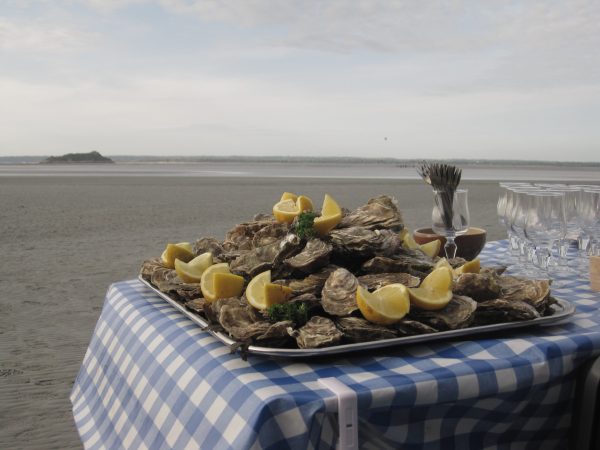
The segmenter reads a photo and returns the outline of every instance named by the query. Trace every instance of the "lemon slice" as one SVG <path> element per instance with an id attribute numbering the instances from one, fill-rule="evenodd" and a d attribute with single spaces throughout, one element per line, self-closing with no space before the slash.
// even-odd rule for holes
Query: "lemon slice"
<path id="1" fill-rule="evenodd" d="M 421 245 L 419 247 L 421 251 L 431 258 L 433 258 L 438 255 L 439 252 L 441 247 L 441 241 L 437 239 Z"/>
<path id="2" fill-rule="evenodd" d="M 453 271 L 453 269 L 448 260 L 444 257 L 441 257 L 434 265 L 434 269 L 436 269 L 440 267 L 445 267 Z"/>
<path id="3" fill-rule="evenodd" d="M 291 224 L 295 218 L 303 211 L 310 211 L 314 208 L 310 198 L 302 195 L 299 195 L 295 201 L 290 198 L 280 201 L 273 206 L 273 214 L 278 222 L 283 222 Z"/>
<path id="4" fill-rule="evenodd" d="M 476 258 L 455 269 L 454 272 L 455 276 L 458 276 L 464 273 L 480 273 L 481 266 L 479 258 Z"/>
<path id="5" fill-rule="evenodd" d="M 172 269 L 174 268 L 175 259 L 178 259 L 184 262 L 187 262 L 194 258 L 191 244 L 186 242 L 187 243 L 181 243 L 175 244 L 169 243 L 164 251 L 161 256 L 162 262 L 168 267 Z"/>
<path id="6" fill-rule="evenodd" d="M 371 293 L 362 286 L 357 287 L 356 297 L 357 303 L 360 310 L 364 317 L 371 322 L 383 325 L 388 325 L 399 321 L 409 312 L 410 306 L 410 302 L 408 290 L 403 284 L 398 283 L 387 285 Z"/>
<path id="7" fill-rule="evenodd" d="M 406 232 L 403 236 L 401 235 L 403 242 L 403 246 L 408 249 L 412 250 L 419 249 L 419 245 L 414 239 L 410 230 L 405 228 Z"/>
<path id="8" fill-rule="evenodd" d="M 293 290 L 287 286 L 271 283 L 271 271 L 268 270 L 255 276 L 250 282 L 246 290 L 246 297 L 248 302 L 255 308 L 261 310 L 266 309 L 275 304 L 282 303 L 288 300 Z"/>
<path id="9" fill-rule="evenodd" d="M 339 205 L 329 194 L 325 194 L 320 216 L 314 219 L 313 226 L 316 233 L 320 236 L 324 236 L 332 229 L 340 223 L 342 219 L 342 211 Z"/>
<path id="10" fill-rule="evenodd" d="M 187 283 L 199 283 L 201 280 L 201 276 L 206 269 L 213 264 L 213 260 L 212 253 L 206 252 L 196 257 L 187 263 L 184 262 L 178 259 L 175 260 L 174 265 L 176 272 L 181 280 Z"/>
<path id="11" fill-rule="evenodd" d="M 427 310 L 436 310 L 445 307 L 450 301 L 453 295 L 452 291 L 453 275 L 452 270 L 445 267 L 440 267 L 435 269 L 424 279 L 419 287 L 415 288 L 408 288 L 411 302 L 418 307 Z"/>
<path id="12" fill-rule="evenodd" d="M 281 197 L 280 200 L 280 201 L 291 200 L 295 203 L 298 197 L 296 194 L 289 192 L 284 192 Z"/>
<path id="13" fill-rule="evenodd" d="M 204 298 L 210 303 L 220 298 L 237 297 L 242 293 L 244 284 L 244 278 L 240 276 L 232 274 L 227 263 L 220 263 L 209 266 L 203 273 L 201 277 L 201 290 Z"/>

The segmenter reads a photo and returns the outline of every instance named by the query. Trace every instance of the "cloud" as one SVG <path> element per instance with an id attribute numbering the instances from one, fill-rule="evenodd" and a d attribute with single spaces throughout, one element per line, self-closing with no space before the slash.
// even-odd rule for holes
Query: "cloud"
<path id="1" fill-rule="evenodd" d="M 64 26 L 45 23 L 40 21 L 11 20 L 0 17 L 0 51 L 13 52 L 29 52 L 60 51 L 81 49 L 90 45 L 96 39 L 93 34 Z"/>

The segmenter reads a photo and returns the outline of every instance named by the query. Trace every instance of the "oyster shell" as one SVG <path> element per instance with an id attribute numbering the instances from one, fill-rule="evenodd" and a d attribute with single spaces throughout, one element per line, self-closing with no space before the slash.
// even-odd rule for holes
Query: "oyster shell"
<path id="1" fill-rule="evenodd" d="M 290 335 L 295 338 L 299 348 L 309 349 L 330 346 L 340 343 L 342 336 L 342 332 L 338 330 L 333 321 L 327 318 L 319 316 L 313 316 L 306 324 L 297 330 L 289 328 L 287 330 Z"/>
<path id="2" fill-rule="evenodd" d="M 344 268 L 338 268 L 328 278 L 323 287 L 321 294 L 323 309 L 329 314 L 337 316 L 345 316 L 350 314 L 358 309 L 356 298 L 356 292 L 358 285 L 358 279 L 350 272 Z"/>
<path id="3" fill-rule="evenodd" d="M 256 248 L 242 254 L 230 263 L 230 268 L 232 272 L 250 278 L 266 270 L 273 270 L 272 278 L 276 278 L 284 268 L 281 262 L 301 249 L 301 241 L 296 235 L 288 234 L 282 239 L 271 244 Z"/>
<path id="4" fill-rule="evenodd" d="M 540 317 L 539 312 L 532 306 L 525 302 L 508 300 L 501 298 L 479 302 L 475 314 L 475 321 L 478 325 L 516 321 L 527 320 L 531 320 Z"/>
<path id="5" fill-rule="evenodd" d="M 401 241 L 399 235 L 395 232 L 384 229 L 372 230 L 367 227 L 352 227 L 332 230 L 329 234 L 335 252 L 343 256 L 367 258 L 376 255 L 389 256 L 394 254 L 401 246 Z"/>
<path id="6" fill-rule="evenodd" d="M 457 294 L 467 296 L 479 302 L 499 298 L 502 289 L 498 283 L 498 279 L 495 275 L 476 273 L 464 273 L 458 277 L 454 284 L 453 292 Z"/>
<path id="7" fill-rule="evenodd" d="M 197 299 L 190 300 L 185 303 L 185 307 L 191 311 L 192 311 L 199 314 L 203 314 L 204 312 L 205 306 L 207 302 L 204 298 L 195 298 Z"/>
<path id="8" fill-rule="evenodd" d="M 239 250 L 249 250 L 253 248 L 253 239 L 255 234 L 262 229 L 275 223 L 275 219 L 259 219 L 261 220 L 247 222 L 236 225 L 234 228 L 227 232 L 225 240 L 223 243 L 223 247 L 226 251 Z"/>
<path id="9" fill-rule="evenodd" d="M 400 231 L 403 227 L 403 221 L 395 199 L 385 195 L 371 199 L 364 205 L 345 215 L 337 228 L 346 228 L 358 226 L 373 229 L 388 229 L 396 231 Z"/>
<path id="10" fill-rule="evenodd" d="M 474 319 L 474 314 L 477 308 L 477 303 L 469 297 L 454 295 L 450 302 L 443 309 L 432 311 L 428 311 L 412 308 L 409 314 L 410 318 L 440 330 L 450 330 L 468 327 Z"/>
<path id="11" fill-rule="evenodd" d="M 201 293 L 200 283 L 181 283 L 176 289 L 175 291 L 179 297 L 179 300 L 187 301 L 203 297 L 202 291 Z"/>
<path id="12" fill-rule="evenodd" d="M 329 265 L 320 270 L 300 280 L 279 280 L 274 283 L 280 283 L 288 286 L 293 289 L 293 295 L 308 294 L 312 294 L 319 297 L 321 296 L 321 292 L 325 283 L 329 277 L 339 266 Z"/>
<path id="13" fill-rule="evenodd" d="M 166 268 L 160 268 L 153 271 L 151 276 L 150 281 L 159 290 L 164 293 L 175 292 L 181 285 L 181 280 L 179 279 L 175 270 Z"/>
<path id="14" fill-rule="evenodd" d="M 393 328 L 397 330 L 400 336 L 407 336 L 423 334 L 434 333 L 440 331 L 435 328 L 416 320 L 412 320 L 405 317 L 400 321 L 392 325 Z"/>
<path id="15" fill-rule="evenodd" d="M 375 290 L 389 284 L 399 283 L 403 284 L 407 287 L 417 287 L 420 283 L 420 279 L 407 273 L 397 272 L 399 273 L 379 273 L 360 276 L 358 278 L 359 283 L 364 286 L 369 290 Z"/>
<path id="16" fill-rule="evenodd" d="M 511 276 L 503 276 L 498 278 L 498 283 L 501 288 L 501 293 L 500 297 L 507 300 L 519 301 L 523 301 L 529 304 L 542 313 L 546 310 L 550 297 L 550 280 L 534 280 Z"/>
<path id="17" fill-rule="evenodd" d="M 212 253 L 214 259 L 218 259 L 220 255 L 224 252 L 224 250 L 220 242 L 214 238 L 210 237 L 206 237 L 197 240 L 193 245 L 193 253 L 197 256 L 204 253 L 208 252 Z"/>
<path id="18" fill-rule="evenodd" d="M 155 258 L 144 261 L 140 269 L 140 276 L 145 280 L 150 282 L 152 275 L 156 270 L 161 269 L 167 269 L 162 262 L 161 258 Z"/>
<path id="19" fill-rule="evenodd" d="M 260 247 L 271 244 L 280 240 L 285 237 L 288 233 L 290 229 L 289 225 L 285 223 L 273 222 L 265 226 L 260 229 L 253 235 L 252 240 L 252 247 L 255 248 Z"/>
<path id="20" fill-rule="evenodd" d="M 285 260 L 284 262 L 292 268 L 306 273 L 310 273 L 317 269 L 327 265 L 329 262 L 329 256 L 333 249 L 332 245 L 320 239 L 309 239 L 301 252 L 292 257 Z"/>
<path id="21" fill-rule="evenodd" d="M 392 338 L 397 337 L 397 331 L 381 325 L 374 324 L 362 318 L 356 317 L 345 317 L 337 319 L 336 323 L 339 329 L 343 332 L 344 336 L 349 342 L 365 342 Z"/>
<path id="22" fill-rule="evenodd" d="M 424 273 L 431 271 L 433 268 L 433 264 L 423 255 L 419 256 L 415 255 L 395 255 L 392 257 L 376 256 L 366 261 L 362 266 L 362 270 L 367 273 L 405 272 L 412 274 L 415 272 Z"/>

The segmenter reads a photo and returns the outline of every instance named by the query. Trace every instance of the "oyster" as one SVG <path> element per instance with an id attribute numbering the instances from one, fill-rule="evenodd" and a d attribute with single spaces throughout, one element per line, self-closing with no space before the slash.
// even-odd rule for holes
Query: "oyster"
<path id="1" fill-rule="evenodd" d="M 527 279 L 511 276 L 503 276 L 498 278 L 498 283 L 501 288 L 501 293 L 500 297 L 503 299 L 517 301 L 523 301 L 529 304 L 543 314 L 548 304 L 550 297 L 550 280 L 535 280 Z"/>
<path id="2" fill-rule="evenodd" d="M 332 245 L 320 239 L 309 239 L 306 245 L 302 251 L 294 256 L 285 260 L 285 263 L 292 268 L 303 272 L 310 273 L 319 268 L 323 267 L 329 263 L 329 256 L 333 249 Z"/>
<path id="3" fill-rule="evenodd" d="M 478 325 L 526 320 L 531 320 L 540 317 L 539 313 L 534 307 L 523 301 L 513 301 L 500 298 L 500 299 L 489 300 L 478 303 L 475 315 L 475 321 Z"/>
<path id="4" fill-rule="evenodd" d="M 373 229 L 388 229 L 396 231 L 400 231 L 403 227 L 403 221 L 397 205 L 396 200 L 388 196 L 384 195 L 371 199 L 364 205 L 345 215 L 337 228 L 346 228 L 358 226 Z"/>
<path id="5" fill-rule="evenodd" d="M 452 291 L 457 294 L 467 296 L 478 302 L 497 298 L 500 296 L 501 288 L 497 281 L 498 279 L 495 275 L 476 273 L 464 273 L 457 278 Z"/>
<path id="6" fill-rule="evenodd" d="M 255 248 L 260 247 L 274 243 L 285 237 L 288 233 L 290 228 L 288 224 L 284 223 L 274 222 L 265 226 L 260 229 L 253 235 L 252 240 L 252 247 Z"/>
<path id="7" fill-rule="evenodd" d="M 199 298 L 203 295 L 200 287 L 200 283 L 181 283 L 175 290 L 181 301 L 187 301 Z"/>
<path id="8" fill-rule="evenodd" d="M 433 327 L 439 330 L 450 330 L 464 328 L 469 326 L 474 318 L 474 314 L 477 308 L 477 303 L 469 297 L 454 295 L 450 302 L 443 309 L 432 311 L 427 311 L 414 308 L 409 312 L 409 317 L 420 322 Z"/>
<path id="9" fill-rule="evenodd" d="M 389 256 L 394 254 L 401 246 L 401 241 L 399 235 L 395 232 L 385 229 L 377 230 L 373 230 L 363 227 L 348 227 L 350 228 L 334 229 L 329 233 L 333 246 L 335 252 L 343 256 L 360 257 L 366 258 L 376 255 Z"/>
<path id="10" fill-rule="evenodd" d="M 319 316 L 313 316 L 306 324 L 297 330 L 293 330 L 290 326 L 287 330 L 289 334 L 294 337 L 299 348 L 317 348 L 335 345 L 341 342 L 342 332 L 338 330 L 333 321 L 327 318 Z"/>
<path id="11" fill-rule="evenodd" d="M 351 342 L 365 342 L 392 338 L 397 337 L 397 331 L 381 325 L 374 324 L 364 319 L 357 317 L 345 317 L 337 319 L 336 323 L 338 327 L 343 333 L 346 339 Z"/>
<path id="12" fill-rule="evenodd" d="M 296 235 L 288 234 L 282 239 L 271 244 L 255 248 L 242 254 L 230 263 L 230 268 L 233 273 L 239 274 L 250 278 L 266 270 L 272 269 L 274 271 L 273 278 L 276 278 L 284 268 L 281 262 L 288 257 L 300 250 L 301 241 Z"/>
<path id="13" fill-rule="evenodd" d="M 195 298 L 197 299 L 190 300 L 185 303 L 185 307 L 191 311 L 195 312 L 199 314 L 203 314 L 205 309 L 206 301 L 204 298 Z"/>
<path id="14" fill-rule="evenodd" d="M 369 273 L 403 272 L 409 273 L 418 272 L 424 273 L 433 270 L 433 264 L 427 260 L 425 255 L 415 255 L 407 254 L 405 255 L 395 255 L 392 257 L 376 256 L 366 261 L 362 266 L 362 271 Z"/>
<path id="15" fill-rule="evenodd" d="M 400 321 L 392 325 L 393 328 L 397 330 L 400 336 L 406 336 L 417 335 L 421 334 L 434 333 L 440 331 L 435 328 L 416 320 L 412 320 L 405 317 Z"/>
<path id="16" fill-rule="evenodd" d="M 193 253 L 197 256 L 204 253 L 209 252 L 213 254 L 213 258 L 217 259 L 224 251 L 224 250 L 220 242 L 213 238 L 208 237 L 199 239 L 193 244 Z"/>
<path id="17" fill-rule="evenodd" d="M 253 248 L 253 239 L 255 234 L 260 230 L 275 223 L 274 219 L 260 219 L 260 220 L 242 223 L 237 225 L 226 234 L 225 240 L 223 243 L 223 247 L 226 251 L 237 250 L 249 250 Z"/>
<path id="18" fill-rule="evenodd" d="M 158 268 L 151 274 L 150 282 L 159 289 L 163 293 L 175 292 L 177 288 L 181 287 L 181 281 L 178 277 L 176 271 L 171 269 L 165 268 Z"/>
<path id="19" fill-rule="evenodd" d="M 420 279 L 407 273 L 397 272 L 399 273 L 379 273 L 360 276 L 358 278 L 359 283 L 364 286 L 369 290 L 375 290 L 389 284 L 399 283 L 403 284 L 407 287 L 417 287 L 420 283 Z"/>
<path id="20" fill-rule="evenodd" d="M 150 281 L 153 273 L 159 269 L 167 269 L 162 262 L 161 258 L 155 258 L 144 261 L 140 269 L 140 274 L 143 279 L 147 281 Z"/>
<path id="21" fill-rule="evenodd" d="M 328 278 L 324 285 L 321 293 L 323 309 L 329 314 L 337 316 L 345 316 L 350 314 L 358 309 L 356 298 L 356 292 L 358 285 L 358 279 L 350 272 L 344 268 L 338 268 Z"/>
<path id="22" fill-rule="evenodd" d="M 339 266 L 329 265 L 301 280 L 279 280 L 274 283 L 280 283 L 288 286 L 293 289 L 294 295 L 307 294 L 312 294 L 319 297 L 321 296 L 321 292 L 325 283 L 329 277 Z"/>

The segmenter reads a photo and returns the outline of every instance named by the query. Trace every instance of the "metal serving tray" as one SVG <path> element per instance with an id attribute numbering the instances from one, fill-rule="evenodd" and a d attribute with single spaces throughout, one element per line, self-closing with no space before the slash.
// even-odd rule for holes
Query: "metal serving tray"
<path id="1" fill-rule="evenodd" d="M 429 342 L 437 340 L 452 339 L 462 337 L 470 337 L 478 334 L 496 332 L 505 330 L 537 326 L 545 326 L 560 323 L 575 313 L 575 306 L 566 300 L 557 299 L 558 304 L 552 305 L 555 311 L 553 315 L 525 321 L 500 323 L 439 332 L 366 342 L 340 345 L 315 349 L 297 349 L 265 347 L 250 345 L 247 349 L 248 353 L 280 357 L 290 357 L 294 358 L 342 354 L 359 351 L 417 343 Z M 208 326 L 207 322 L 201 317 L 189 310 L 183 305 L 158 290 L 140 276 L 139 280 L 159 296 L 203 328 Z M 236 344 L 228 335 L 207 329 L 207 331 L 228 346 Z"/>

